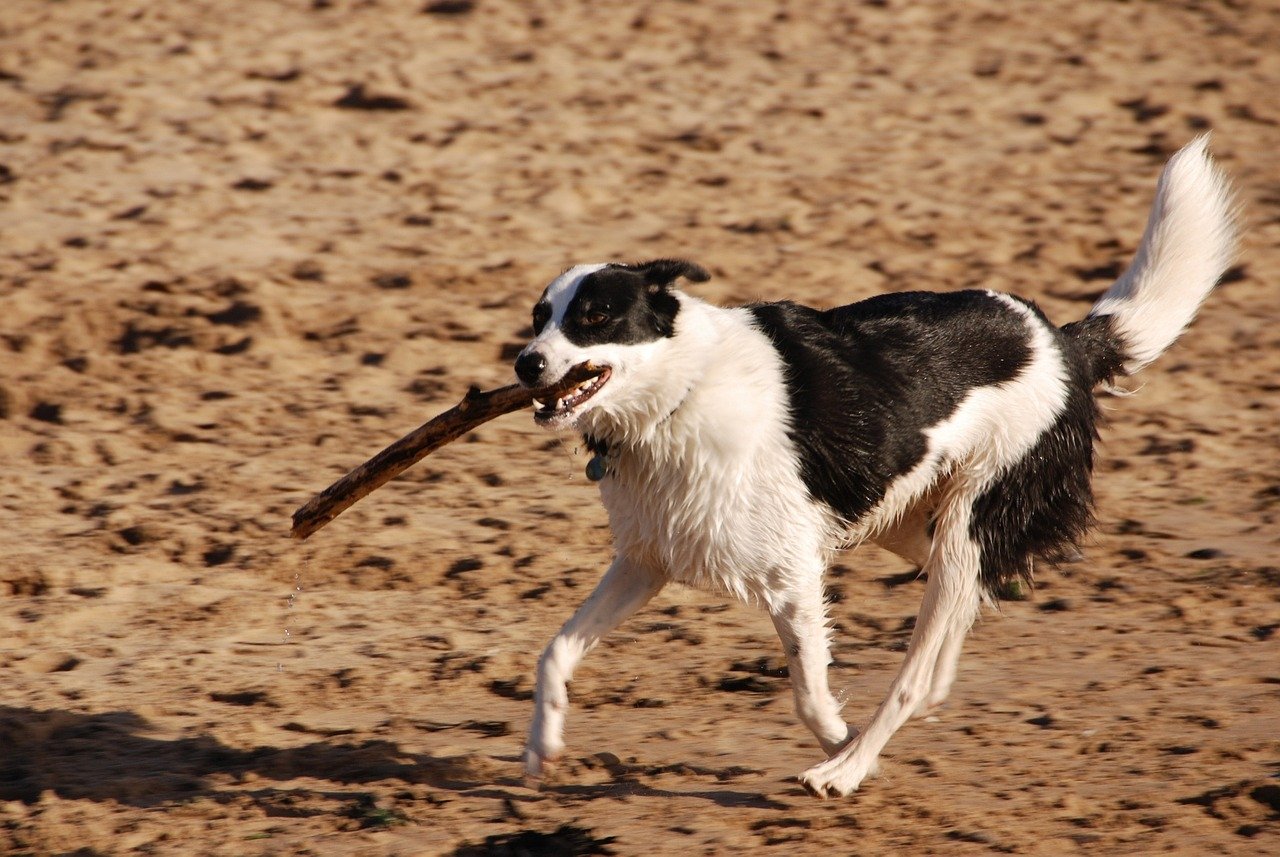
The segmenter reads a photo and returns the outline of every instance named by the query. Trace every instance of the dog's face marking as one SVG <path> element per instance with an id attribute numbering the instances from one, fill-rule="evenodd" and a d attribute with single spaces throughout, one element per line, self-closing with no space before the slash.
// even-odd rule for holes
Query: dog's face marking
<path id="1" fill-rule="evenodd" d="M 537 413 L 539 423 L 556 429 L 569 426 L 590 407 L 604 403 L 608 378 L 632 373 L 648 362 L 660 342 L 675 335 L 681 301 L 672 291 L 676 279 L 682 276 L 700 282 L 710 277 L 701 267 L 681 260 L 659 260 L 638 265 L 611 263 L 574 266 L 551 282 L 533 309 L 534 340 L 521 352 L 515 364 L 520 381 L 531 388 L 553 384 L 575 366 L 589 361 L 608 370 L 558 402 L 545 404 Z"/>
<path id="2" fill-rule="evenodd" d="M 647 283 L 642 273 L 632 268 L 610 265 L 586 275 L 580 279 L 560 314 L 560 328 L 566 339 L 575 346 L 585 348 L 600 344 L 633 345 L 672 335 L 680 303 L 669 291 L 670 284 Z"/>

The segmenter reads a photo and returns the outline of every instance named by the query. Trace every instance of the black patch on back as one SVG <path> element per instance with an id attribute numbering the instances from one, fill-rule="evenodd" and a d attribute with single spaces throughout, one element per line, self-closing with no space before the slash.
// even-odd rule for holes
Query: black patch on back
<path id="1" fill-rule="evenodd" d="M 1072 555 L 1094 520 L 1092 487 L 1093 445 L 1097 435 L 1098 407 L 1091 391 L 1095 383 L 1119 371 L 1119 351 L 1108 356 L 1096 347 L 1098 329 L 1092 329 L 1082 344 L 1065 328 L 1060 331 L 1049 325 L 1055 336 L 1067 370 L 1067 403 L 1055 423 L 1018 462 L 1010 466 L 974 503 L 969 533 L 980 546 L 982 559 L 982 582 L 989 594 L 999 593 L 1007 583 L 1019 578 L 1030 581 L 1033 558 L 1059 563 Z"/>
<path id="2" fill-rule="evenodd" d="M 791 420 L 790 433 L 799 453 L 802 475 L 811 496 L 831 507 L 843 519 L 854 522 L 880 502 L 890 481 L 917 466 L 928 448 L 924 431 L 950 416 L 970 390 L 1013 380 L 1031 358 L 1025 318 L 982 290 L 948 293 L 909 292 L 878 296 L 849 306 L 820 311 L 788 302 L 748 306 L 759 328 L 770 338 L 784 361 Z"/>

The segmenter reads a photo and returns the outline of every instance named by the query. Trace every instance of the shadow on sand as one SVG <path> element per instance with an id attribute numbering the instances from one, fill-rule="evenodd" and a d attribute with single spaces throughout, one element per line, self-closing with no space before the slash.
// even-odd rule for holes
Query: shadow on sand
<path id="1" fill-rule="evenodd" d="M 396 743 L 380 739 L 344 743 L 329 739 L 294 748 L 261 747 L 245 750 L 229 747 L 206 735 L 175 739 L 158 739 L 145 719 L 127 710 L 94 714 L 0 706 L 0 799 L 35 803 L 46 790 L 66 799 L 108 800 L 144 808 L 205 797 L 220 800 L 248 798 L 274 815 L 311 814 L 315 811 L 298 806 L 291 809 L 279 796 L 304 791 L 315 797 L 359 802 L 362 792 L 276 789 L 261 780 L 288 781 L 305 777 L 349 787 L 390 780 L 464 793 L 483 799 L 522 801 L 553 799 L 565 803 L 641 797 L 675 797 L 677 793 L 638 783 L 634 771 L 616 770 L 614 782 L 594 785 L 561 785 L 533 792 L 518 777 L 493 777 L 476 771 L 476 756 L 439 757 L 402 751 Z M 774 802 L 757 793 L 712 788 L 678 793 L 725 806 L 773 807 Z M 251 773 L 252 786 L 240 781 Z"/>

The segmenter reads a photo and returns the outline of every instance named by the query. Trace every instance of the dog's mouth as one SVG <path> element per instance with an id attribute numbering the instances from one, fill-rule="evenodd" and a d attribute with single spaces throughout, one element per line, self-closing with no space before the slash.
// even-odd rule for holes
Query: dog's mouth
<path id="1" fill-rule="evenodd" d="M 578 408 L 597 394 L 605 385 L 611 376 L 611 368 L 605 367 L 589 367 L 599 369 L 599 373 L 564 392 L 559 394 L 552 393 L 534 397 L 533 401 L 535 408 L 534 414 L 535 420 L 541 423 L 548 423 L 561 420 L 569 416 Z M 586 367 L 586 363 L 571 369 L 573 373 Z"/>

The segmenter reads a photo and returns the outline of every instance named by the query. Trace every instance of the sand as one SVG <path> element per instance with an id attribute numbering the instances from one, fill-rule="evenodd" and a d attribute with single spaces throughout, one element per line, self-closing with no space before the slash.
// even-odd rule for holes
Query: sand
<path id="1" fill-rule="evenodd" d="M 1259 854 L 1280 850 L 1280 333 L 1280 18 L 1271 2 L 1007 4 L 994 1 L 553 3 L 326 0 L 119 3 L 9 0 L 0 14 L 0 759 L 0 853 L 105 854 Z M 1077 563 L 1039 570 L 1036 590 L 985 615 L 973 632 L 949 706 L 897 734 L 876 777 L 850 799 L 816 802 L 793 779 L 821 754 L 796 717 L 768 618 L 716 595 L 671 588 L 588 657 L 575 680 L 564 765 L 541 789 L 525 784 L 518 765 L 536 656 L 610 559 L 608 530 L 576 440 L 543 434 L 524 413 L 502 418 L 415 467 L 303 544 L 287 539 L 290 512 L 332 480 L 478 385 L 507 384 L 533 300 L 548 280 L 572 262 L 686 255 L 715 273 L 696 293 L 718 302 L 792 298 L 827 307 L 891 290 L 991 287 L 1031 296 L 1060 324 L 1081 317 L 1136 247 L 1162 159 L 1209 128 L 1216 154 L 1238 184 L 1248 226 L 1240 262 L 1181 343 L 1142 377 L 1137 396 L 1109 400 L 1097 476 L 1100 524 Z M 855 723 L 870 716 L 899 661 L 923 587 L 902 562 L 871 548 L 842 557 L 830 578 L 837 632 L 833 678 Z"/>

